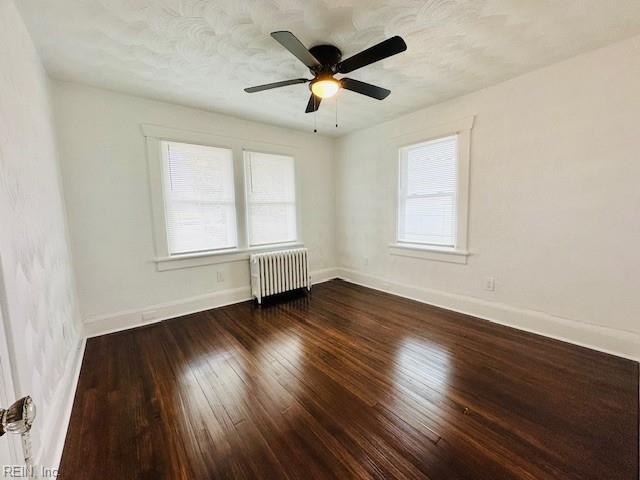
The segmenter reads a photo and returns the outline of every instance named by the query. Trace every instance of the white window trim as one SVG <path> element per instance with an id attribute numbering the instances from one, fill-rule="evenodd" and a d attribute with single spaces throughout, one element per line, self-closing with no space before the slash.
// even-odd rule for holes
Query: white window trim
<path id="1" fill-rule="evenodd" d="M 393 138 L 396 181 L 396 189 L 394 210 L 393 241 L 389 243 L 389 253 L 392 255 L 422 259 L 462 264 L 466 264 L 468 256 L 472 254 L 468 250 L 468 231 L 469 185 L 471 134 L 475 117 L 471 116 L 460 120 L 424 128 L 418 131 Z M 398 224 L 399 198 L 398 191 L 400 184 L 400 150 L 405 147 L 434 140 L 456 134 L 458 138 L 457 180 L 457 201 L 456 205 L 457 223 L 456 245 L 452 247 L 445 247 L 398 242 Z"/>
<path id="2" fill-rule="evenodd" d="M 248 261 L 250 254 L 262 251 L 271 251 L 304 246 L 301 231 L 301 210 L 300 179 L 296 160 L 300 155 L 297 147 L 253 140 L 245 138 L 215 135 L 155 125 L 141 124 L 141 128 L 146 144 L 155 255 L 153 259 L 158 271 L 164 271 L 208 265 L 244 261 Z M 170 255 L 167 243 L 162 170 L 163 156 L 161 148 L 161 141 L 170 141 L 231 149 L 233 154 L 234 168 L 234 183 L 237 231 L 237 248 Z M 294 158 L 296 198 L 296 211 L 297 239 L 293 242 L 252 247 L 248 247 L 245 183 L 244 150 L 264 152 L 290 156 Z"/>

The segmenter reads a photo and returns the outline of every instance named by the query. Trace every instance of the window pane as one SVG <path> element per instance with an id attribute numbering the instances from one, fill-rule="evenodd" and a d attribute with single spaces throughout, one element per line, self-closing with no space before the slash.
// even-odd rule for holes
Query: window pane
<path id="1" fill-rule="evenodd" d="M 456 211 L 457 161 L 457 135 L 403 148 L 400 157 L 401 186 L 398 221 L 398 241 L 447 246 L 455 246 L 455 242 L 457 226 Z"/>
<path id="2" fill-rule="evenodd" d="M 250 162 L 250 193 L 252 202 L 295 202 L 295 187 L 293 158 L 285 156 L 266 154 L 252 152 L 249 154 Z"/>
<path id="3" fill-rule="evenodd" d="M 295 204 L 255 204 L 250 206 L 249 211 L 251 238 L 251 245 L 271 244 L 276 243 L 292 242 L 296 240 L 296 213 Z"/>
<path id="4" fill-rule="evenodd" d="M 453 209 L 454 205 L 454 199 L 452 195 L 447 196 L 411 198 L 406 201 L 402 240 L 409 242 L 453 246 L 453 241 L 455 230 Z"/>
<path id="5" fill-rule="evenodd" d="M 407 195 L 420 195 L 444 192 L 454 192 L 456 187 L 456 144 L 455 137 L 449 138 L 407 149 Z"/>
<path id="6" fill-rule="evenodd" d="M 247 211 L 249 230 L 249 246 L 267 244 L 291 242 L 297 240 L 295 193 L 295 180 L 294 159 L 289 156 L 278 155 L 255 152 L 245 152 L 246 169 Z"/>
<path id="7" fill-rule="evenodd" d="M 172 142 L 162 142 L 165 153 L 165 203 L 169 254 L 184 253 L 236 247 L 236 229 L 234 184 L 232 151 L 228 149 Z"/>
<path id="8" fill-rule="evenodd" d="M 235 209 L 233 205 L 190 202 L 175 202 L 167 213 L 167 223 L 172 226 L 168 230 L 169 249 L 172 254 L 204 251 L 225 248 L 231 248 L 236 246 L 235 229 Z"/>

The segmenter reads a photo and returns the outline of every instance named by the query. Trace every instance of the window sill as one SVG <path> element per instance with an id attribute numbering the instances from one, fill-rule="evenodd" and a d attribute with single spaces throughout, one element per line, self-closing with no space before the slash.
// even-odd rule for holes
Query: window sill
<path id="1" fill-rule="evenodd" d="M 390 254 L 392 255 L 430 260 L 444 262 L 462 264 L 466 264 L 470 252 L 454 248 L 427 246 L 397 243 L 389 244 Z"/>
<path id="2" fill-rule="evenodd" d="M 291 242 L 293 243 L 271 245 L 239 249 L 232 249 L 209 252 L 196 253 L 192 254 L 184 254 L 162 257 L 154 259 L 158 271 L 165 271 L 196 267 L 217 264 L 239 262 L 248 260 L 251 254 L 272 251 L 284 250 L 291 248 L 299 248 L 305 245 L 299 242 Z"/>

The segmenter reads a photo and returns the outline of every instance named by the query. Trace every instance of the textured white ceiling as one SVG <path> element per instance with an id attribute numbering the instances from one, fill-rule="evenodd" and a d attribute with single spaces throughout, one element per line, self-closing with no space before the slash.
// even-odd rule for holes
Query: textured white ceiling
<path id="1" fill-rule="evenodd" d="M 303 113 L 309 96 L 308 85 L 296 85 L 260 93 L 246 94 L 244 87 L 308 75 L 308 70 L 268 35 L 273 30 L 290 30 L 308 46 L 330 42 L 342 49 L 345 58 L 388 37 L 401 34 L 408 45 L 408 51 L 348 75 L 392 90 L 391 96 L 380 102 L 349 92 L 340 92 L 339 105 L 340 129 L 334 128 L 335 102 L 326 100 L 317 116 L 320 133 L 337 135 L 389 119 L 394 116 L 478 89 L 531 70 L 640 33 L 640 0 L 211 0 L 19 0 L 20 7 L 50 73 L 55 77 L 249 118 L 304 129 L 313 129 L 313 115 Z"/>

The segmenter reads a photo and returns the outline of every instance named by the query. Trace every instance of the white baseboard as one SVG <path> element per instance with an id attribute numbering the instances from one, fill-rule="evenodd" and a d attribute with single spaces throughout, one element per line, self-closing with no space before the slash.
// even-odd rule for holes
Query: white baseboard
<path id="1" fill-rule="evenodd" d="M 222 290 L 203 295 L 191 297 L 175 301 L 152 305 L 142 308 L 124 311 L 98 317 L 90 318 L 85 321 L 85 329 L 88 338 L 116 332 L 159 322 L 164 320 L 244 301 L 251 299 L 250 286 Z"/>
<path id="2" fill-rule="evenodd" d="M 58 469 L 60 464 L 75 397 L 76 391 L 85 350 L 86 339 L 81 333 L 81 339 L 75 350 L 74 354 L 68 364 L 63 379 L 59 384 L 57 393 L 52 403 L 49 419 L 47 419 L 42 431 L 42 439 L 49 439 L 46 443 L 42 444 L 39 452 L 35 457 L 43 467 Z"/>
<path id="3" fill-rule="evenodd" d="M 339 274 L 339 268 L 329 268 L 327 269 L 319 270 L 311 272 L 311 284 L 317 284 L 321 283 L 337 278 Z"/>
<path id="4" fill-rule="evenodd" d="M 250 300 L 251 294 L 249 285 L 242 287 L 222 290 L 203 295 L 191 297 L 175 301 L 115 313 L 98 317 L 90 318 L 85 321 L 85 329 L 88 338 L 138 327 L 159 322 L 164 320 L 223 306 Z M 317 284 L 337 277 L 338 269 L 330 268 L 311 272 L 312 283 Z"/>
<path id="5" fill-rule="evenodd" d="M 496 323 L 634 360 L 640 360 L 640 336 L 634 333 L 580 322 L 532 310 L 519 308 L 504 304 L 438 290 L 422 288 L 390 281 L 362 272 L 341 268 L 331 268 L 311 272 L 312 283 L 316 284 L 337 278 L 425 303 L 484 319 Z M 250 288 L 248 286 L 218 291 L 208 294 L 121 312 L 89 319 L 85 323 L 87 338 L 129 329 L 197 312 L 245 301 L 251 299 Z"/>
<path id="6" fill-rule="evenodd" d="M 337 277 L 353 283 L 450 310 L 476 317 L 496 323 L 570 343 L 633 360 L 640 361 L 640 335 L 633 332 L 623 331 L 576 321 L 532 310 L 519 308 L 496 302 L 430 289 L 423 288 L 394 282 L 362 272 L 341 268 L 338 272 Z"/>

